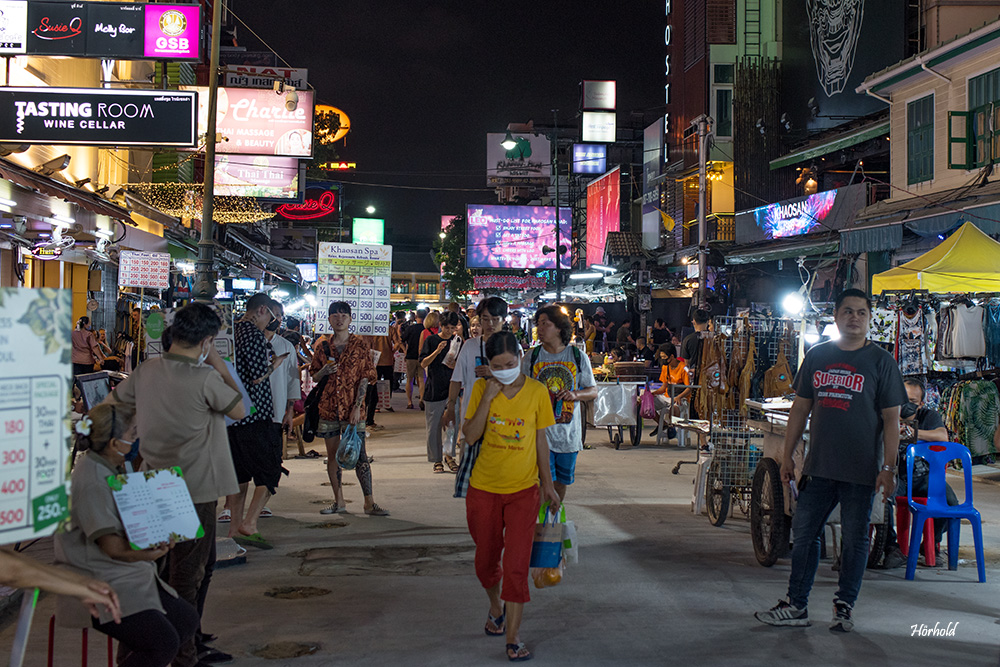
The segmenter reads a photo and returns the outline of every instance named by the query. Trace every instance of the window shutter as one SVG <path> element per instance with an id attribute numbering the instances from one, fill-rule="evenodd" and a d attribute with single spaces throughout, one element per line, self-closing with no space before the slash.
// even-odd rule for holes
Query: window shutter
<path id="1" fill-rule="evenodd" d="M 970 112 L 964 111 L 948 111 L 948 168 L 969 170 L 972 165 L 971 155 L 972 151 L 970 120 Z"/>

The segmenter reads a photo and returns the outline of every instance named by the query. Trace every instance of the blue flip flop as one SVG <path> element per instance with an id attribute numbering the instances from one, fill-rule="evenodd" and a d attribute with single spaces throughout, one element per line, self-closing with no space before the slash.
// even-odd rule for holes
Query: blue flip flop
<path id="1" fill-rule="evenodd" d="M 531 660 L 534 656 L 526 649 L 525 642 L 515 643 L 510 643 L 506 644 L 506 648 L 508 660 L 513 662 L 517 662 Z M 525 655 L 517 655 L 521 650 L 527 651 Z M 514 657 L 511 657 L 510 652 L 514 651 Z"/>

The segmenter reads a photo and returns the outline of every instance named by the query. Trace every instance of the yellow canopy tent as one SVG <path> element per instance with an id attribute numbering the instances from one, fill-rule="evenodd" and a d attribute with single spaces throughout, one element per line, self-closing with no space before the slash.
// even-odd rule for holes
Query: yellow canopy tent
<path id="1" fill-rule="evenodd" d="M 952 235 L 933 249 L 911 261 L 889 270 L 875 275 L 872 279 L 872 294 L 878 294 L 887 290 L 925 289 L 933 293 L 1000 292 L 1000 244 L 985 234 L 970 222 L 966 222 Z"/>

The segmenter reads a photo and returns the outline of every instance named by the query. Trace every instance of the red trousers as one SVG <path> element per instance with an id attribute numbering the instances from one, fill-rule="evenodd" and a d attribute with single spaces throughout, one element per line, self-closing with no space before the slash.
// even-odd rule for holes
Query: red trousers
<path id="1" fill-rule="evenodd" d="M 476 545 L 475 562 L 476 575 L 485 589 L 492 588 L 502 581 L 501 598 L 505 601 L 524 604 L 530 600 L 529 587 L 529 566 L 535 526 L 537 522 L 540 503 L 539 487 L 535 486 L 513 494 L 496 494 L 480 490 L 469 486 L 466 498 L 467 520 L 470 533 Z"/>

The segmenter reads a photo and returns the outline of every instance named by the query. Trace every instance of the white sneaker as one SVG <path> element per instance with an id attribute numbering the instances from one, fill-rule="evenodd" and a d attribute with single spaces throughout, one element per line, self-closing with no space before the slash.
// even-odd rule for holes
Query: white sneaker
<path id="1" fill-rule="evenodd" d="M 810 625 L 806 608 L 801 609 L 794 606 L 785 600 L 781 600 L 777 605 L 766 611 L 755 613 L 755 618 L 763 623 L 774 626 L 796 626 L 801 627 Z"/>

